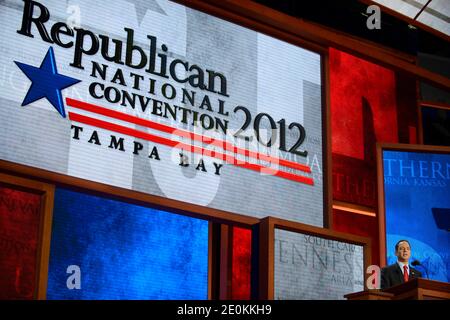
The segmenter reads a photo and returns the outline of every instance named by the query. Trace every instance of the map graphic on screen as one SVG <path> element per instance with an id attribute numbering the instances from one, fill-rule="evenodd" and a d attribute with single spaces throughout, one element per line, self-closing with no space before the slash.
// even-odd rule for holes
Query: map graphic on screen
<path id="1" fill-rule="evenodd" d="M 450 211 L 450 154 L 444 154 L 425 152 L 388 151 L 383 150 L 384 174 L 386 234 L 386 244 L 387 264 L 395 263 L 396 259 L 394 254 L 396 242 L 402 239 L 410 241 L 412 254 L 410 262 L 417 260 L 422 264 L 417 266 L 425 278 L 446 282 L 450 281 L 450 235 L 449 231 Z"/>

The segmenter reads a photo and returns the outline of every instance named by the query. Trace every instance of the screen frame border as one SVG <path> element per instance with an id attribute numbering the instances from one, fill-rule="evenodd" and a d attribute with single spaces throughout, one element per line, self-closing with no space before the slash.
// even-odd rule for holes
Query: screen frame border
<path id="1" fill-rule="evenodd" d="M 386 228 L 385 205 L 384 175 L 383 155 L 383 151 L 397 151 L 423 153 L 450 154 L 450 147 L 413 144 L 380 143 L 377 143 L 377 174 L 378 196 L 378 216 L 379 238 L 379 249 L 380 247 L 379 256 L 380 266 L 385 266 L 387 261 L 386 250 Z"/>
<path id="2" fill-rule="evenodd" d="M 55 189 L 54 185 L 8 174 L 0 172 L 0 186 L 2 186 L 24 192 L 32 193 L 40 196 L 40 202 L 38 234 L 36 253 L 36 269 L 35 286 L 33 294 L 33 299 L 42 300 L 46 300 L 49 260 L 52 224 L 54 200 Z"/>
<path id="3" fill-rule="evenodd" d="M 363 248 L 363 258 L 364 290 L 367 289 L 367 275 L 365 271 L 371 264 L 371 239 L 369 238 L 308 225 L 272 217 L 265 217 L 254 230 L 253 235 L 257 238 L 258 248 L 253 252 L 257 252 L 257 257 L 254 257 L 252 267 L 255 270 L 252 281 L 252 299 L 273 300 L 275 290 L 274 275 L 275 263 L 274 259 L 275 251 L 275 229 L 279 229 L 287 231 L 310 235 L 322 238 L 339 241 L 362 246 Z"/>

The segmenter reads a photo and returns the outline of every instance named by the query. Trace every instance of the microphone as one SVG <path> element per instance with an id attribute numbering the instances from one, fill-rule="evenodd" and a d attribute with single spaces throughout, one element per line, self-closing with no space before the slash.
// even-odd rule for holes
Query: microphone
<path id="1" fill-rule="evenodd" d="M 410 264 L 413 266 L 421 265 L 420 261 L 416 260 L 415 260 Z"/>
<path id="2" fill-rule="evenodd" d="M 421 266 L 424 270 L 426 274 L 427 279 L 429 279 L 427 268 L 425 268 L 425 267 L 419 260 L 415 260 L 410 264 L 415 267 L 416 266 Z"/>

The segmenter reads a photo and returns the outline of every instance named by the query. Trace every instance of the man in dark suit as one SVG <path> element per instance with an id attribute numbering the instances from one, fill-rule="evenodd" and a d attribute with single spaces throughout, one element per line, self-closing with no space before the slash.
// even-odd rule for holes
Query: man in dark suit
<path id="1" fill-rule="evenodd" d="M 422 277 L 421 272 L 413 268 L 409 264 L 409 260 L 411 256 L 411 248 L 409 242 L 406 240 L 399 240 L 395 246 L 395 254 L 397 257 L 397 262 L 382 269 L 381 272 L 381 289 L 386 289 L 393 286 L 406 282 L 414 278 Z"/>

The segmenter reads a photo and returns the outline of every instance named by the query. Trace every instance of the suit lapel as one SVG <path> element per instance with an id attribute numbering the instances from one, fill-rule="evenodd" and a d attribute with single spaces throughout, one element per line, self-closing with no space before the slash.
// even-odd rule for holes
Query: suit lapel
<path id="1" fill-rule="evenodd" d="M 398 279 L 399 283 L 404 283 L 403 274 L 399 265 L 397 264 L 399 263 L 395 263 L 396 267 L 395 270 L 397 277 L 397 281 Z"/>

